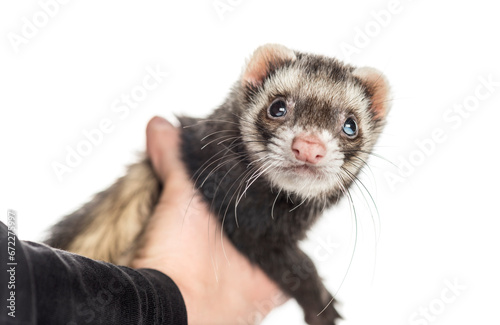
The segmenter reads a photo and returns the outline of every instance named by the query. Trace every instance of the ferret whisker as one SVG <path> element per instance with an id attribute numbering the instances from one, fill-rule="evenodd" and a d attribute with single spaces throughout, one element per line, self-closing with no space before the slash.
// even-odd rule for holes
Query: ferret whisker
<path id="1" fill-rule="evenodd" d="M 241 195 L 239 194 L 241 190 L 241 185 L 238 189 L 238 194 L 236 197 L 236 199 L 234 207 L 234 215 L 236 222 L 236 224 L 239 228 L 238 219 L 238 206 L 241 200 L 249 188 L 257 178 L 269 169 L 270 168 L 266 168 L 258 175 L 252 183 L 248 185 L 248 180 L 246 181 L 247 185 L 247 186 Z M 259 170 L 258 168 L 252 175 L 249 179 L 251 179 Z M 259 169 L 263 169 L 265 165 L 268 162 L 264 162 L 264 164 Z M 240 185 L 244 183 L 242 181 Z"/>
<path id="2" fill-rule="evenodd" d="M 240 145 L 240 142 L 237 142 L 238 139 L 235 139 L 231 144 L 223 149 L 222 149 L 217 152 L 204 163 L 194 172 L 193 177 L 197 175 L 200 171 L 203 168 L 208 164 L 212 165 L 212 160 L 217 156 L 223 153 L 223 154 L 221 158 L 225 157 L 230 151 L 233 154 L 237 154 L 239 155 L 243 153 L 239 152 L 235 153 L 237 152 L 232 151 L 232 149 Z"/>
<path id="3" fill-rule="evenodd" d="M 231 191 L 232 188 L 236 185 L 239 180 L 240 182 L 238 185 L 239 187 L 241 183 L 240 179 L 244 178 L 249 173 L 253 172 L 253 169 L 252 169 L 250 170 L 249 170 L 244 173 L 240 174 L 241 175 L 237 178 L 236 179 L 227 190 L 222 200 L 222 204 L 220 204 L 220 207 L 218 213 L 220 214 L 224 205 L 225 202 L 228 195 Z M 231 202 L 234 195 L 234 192 L 228 203 L 228 207 L 226 208 L 226 212 L 230 204 L 229 203 Z M 226 214 L 225 212 L 223 219 L 224 219 Z"/>
<path id="4" fill-rule="evenodd" d="M 198 186 L 195 184 L 198 184 L 199 179 L 209 167 L 221 160 L 225 158 L 229 158 L 230 159 L 234 157 L 239 157 L 243 156 L 242 154 L 232 153 L 231 155 L 227 156 L 223 156 L 216 159 L 212 161 L 199 172 L 199 174 L 197 171 L 198 176 L 196 178 L 193 183 L 194 187 L 200 188 L 203 186 L 204 182 L 202 182 L 202 184 Z"/>
<path id="5" fill-rule="evenodd" d="M 222 250 L 225 257 L 228 263 L 230 263 L 227 256 L 224 246 L 224 225 L 230 203 L 236 192 L 236 190 L 231 197 L 229 201 L 221 221 L 221 230 L 220 234 Z M 221 210 L 223 206 L 227 196 L 230 192 L 230 191 L 239 179 L 241 179 L 245 175 L 247 174 L 241 174 L 230 187 L 226 192 L 226 193 L 219 208 L 218 214 L 220 215 Z M 236 222 L 238 225 L 237 221 Z"/>
<path id="6" fill-rule="evenodd" d="M 243 156 L 241 153 L 231 153 L 231 155 L 227 156 L 228 151 L 225 152 L 223 156 L 211 162 L 212 159 L 220 153 L 223 151 L 220 151 L 205 162 L 198 170 L 194 172 L 192 177 L 191 179 L 193 182 L 193 194 L 186 209 L 183 220 L 183 224 L 188 209 L 191 204 L 193 199 L 196 194 L 196 184 L 198 184 L 199 179 L 206 169 L 218 161 L 225 158 L 226 157 L 230 157 L 231 162 L 232 161 L 236 160 L 238 157 Z M 206 165 L 207 163 L 208 165 L 198 174 L 198 173 L 202 167 Z M 192 179 L 196 176 L 197 173 L 198 175 L 195 180 Z M 204 180 L 204 184 L 205 181 L 208 177 Z M 201 188 L 203 184 L 199 187 L 200 188 Z"/>
<path id="7" fill-rule="evenodd" d="M 358 188 L 360 191 L 370 212 L 371 217 L 374 228 L 375 234 L 378 241 L 378 235 L 377 226 L 374 215 L 372 210 L 372 206 L 375 210 L 375 214 L 377 218 L 377 219 L 380 223 L 380 217 L 378 208 L 374 199 L 367 187 L 364 184 L 358 177 L 348 170 L 342 167 L 341 167 L 347 175 Z M 365 192 L 366 192 L 370 198 L 371 204 L 369 204 L 368 200 L 364 193 Z M 359 184 L 361 184 L 361 188 L 360 186 Z"/>
<path id="8" fill-rule="evenodd" d="M 247 166 L 247 168 L 248 168 L 257 163 L 263 160 L 269 159 L 268 156 L 264 156 L 262 157 L 261 157 L 257 159 L 250 162 Z M 262 152 L 266 152 L 266 150 L 262 150 L 264 151 L 260 151 Z"/>
<path id="9" fill-rule="evenodd" d="M 291 212 L 295 210 L 299 207 L 305 202 L 306 202 L 306 201 L 308 197 L 306 197 L 302 202 L 294 207 L 290 210 L 288 211 Z"/>
<path id="10" fill-rule="evenodd" d="M 274 219 L 274 208 L 278 198 L 282 190 L 281 188 L 280 188 L 273 203 L 271 210 L 271 217 L 273 221 Z"/>
<path id="11" fill-rule="evenodd" d="M 204 149 L 211 144 L 218 141 L 222 139 L 226 139 L 219 142 L 216 144 L 219 145 L 225 141 L 227 141 L 233 139 L 237 139 L 241 137 L 242 136 L 235 136 L 229 135 L 227 136 L 223 136 L 213 139 L 207 143 L 202 146 L 201 149 L 202 150 Z"/>
<path id="12" fill-rule="evenodd" d="M 218 266 L 216 260 L 215 261 L 216 251 L 216 241 L 215 241 L 214 246 L 214 250 L 213 254 L 212 251 L 210 243 L 210 218 L 207 218 L 207 236 L 209 251 L 210 258 L 215 277 L 217 283 L 219 283 L 219 279 L 217 269 L 218 271 Z"/>
<path id="13" fill-rule="evenodd" d="M 228 132 L 236 133 L 240 133 L 236 130 L 235 130 L 228 129 L 224 130 L 217 131 L 210 133 L 202 138 L 201 140 L 200 138 L 200 142 L 204 141 L 205 140 L 209 137 L 216 134 Z"/>
<path id="14" fill-rule="evenodd" d="M 218 119 L 202 119 L 191 125 L 187 125 L 182 127 L 185 128 L 189 128 L 197 126 L 199 126 L 199 124 L 209 123 L 212 122 L 223 123 L 227 123 L 232 124 L 238 126 L 239 124 L 235 122 L 226 120 Z"/>
<path id="15" fill-rule="evenodd" d="M 345 280 L 350 269 L 351 268 L 355 253 L 357 247 L 358 225 L 357 215 L 353 200 L 350 192 L 348 188 L 345 188 L 343 184 L 346 181 L 341 181 L 340 183 L 341 185 L 344 189 L 344 193 L 349 200 L 352 211 L 354 216 L 355 226 L 355 239 L 353 248 L 353 252 L 350 259 L 346 272 L 338 288 L 333 296 L 328 303 L 323 309 L 320 313 L 317 314 L 317 316 L 321 315 L 333 302 L 336 296 L 342 287 Z M 343 179 L 342 174 L 337 175 Z"/>
<path id="16" fill-rule="evenodd" d="M 351 150 L 340 150 L 339 152 L 345 153 L 349 153 L 353 152 L 358 153 L 358 152 L 368 154 L 366 155 L 371 155 L 378 158 L 383 160 L 387 162 L 397 168 L 399 168 L 395 163 L 388 159 L 374 152 L 367 151 L 359 149 L 353 149 Z"/>
<path id="17" fill-rule="evenodd" d="M 371 178 L 371 181 L 374 186 L 375 184 L 375 176 L 373 170 L 372 170 L 370 165 L 367 162 L 367 161 L 359 157 L 356 156 L 352 157 L 360 161 L 361 163 L 361 165 L 354 165 L 357 167 L 366 175 Z M 368 173 L 365 171 L 364 165 L 369 170 L 370 174 L 369 176 Z"/>
<path id="18" fill-rule="evenodd" d="M 372 155 L 389 163 L 395 167 L 398 168 L 400 167 L 395 164 L 395 163 L 388 159 L 376 153 L 362 150 L 359 150 L 359 152 L 365 153 L 369 155 Z"/>
<path id="19" fill-rule="evenodd" d="M 247 179 L 245 183 L 247 184 L 243 192 L 240 197 L 236 201 L 236 208 L 240 201 L 243 196 L 254 182 L 264 173 L 270 168 L 277 163 L 271 162 L 268 167 L 265 167 L 267 162 L 266 162 L 258 169 Z"/>
<path id="20" fill-rule="evenodd" d="M 379 224 L 379 228 L 381 228 L 380 214 L 376 203 L 373 197 L 368 189 L 364 184 L 358 177 L 348 170 L 342 167 L 341 167 L 344 171 L 350 178 L 360 191 L 365 201 L 367 206 L 369 209 L 372 222 L 374 229 L 375 236 L 374 237 L 374 256 L 372 277 L 372 281 L 374 279 L 377 261 L 378 251 L 378 245 L 380 238 L 380 231 L 377 230 L 377 224 L 374 216 L 372 210 L 372 205 L 375 210 L 377 220 Z M 365 190 L 370 198 L 372 204 L 370 205 L 364 193 Z M 359 183 L 364 188 L 364 192 L 359 185 Z"/>
<path id="21" fill-rule="evenodd" d="M 324 307 L 316 316 L 318 316 L 319 317 L 323 312 L 327 310 L 327 309 L 333 302 L 344 280 L 346 275 L 344 275 L 344 277 L 340 285 L 339 284 L 339 289 L 333 294 L 331 299 L 330 300 Z M 341 176 L 340 174 L 334 176 L 337 180 L 337 184 L 338 184 L 340 189 L 343 194 L 343 195 L 347 196 L 347 191 L 343 183 L 344 182 L 341 178 Z M 352 216 L 352 204 L 349 200 L 350 204 L 350 208 L 351 214 Z"/>
<path id="22" fill-rule="evenodd" d="M 216 188 L 213 197 L 215 198 L 221 185 L 226 177 L 234 168 L 238 166 L 239 165 L 235 163 L 232 167 L 227 170 L 227 171 L 218 183 L 217 187 Z M 214 200 L 212 200 L 211 208 L 213 206 Z M 263 150 L 259 152 L 263 152 L 266 150 Z M 222 165 L 225 165 L 225 163 L 222 163 Z M 219 165 L 215 167 L 216 168 L 218 168 Z M 208 178 L 210 175 L 206 177 Z M 258 151 L 257 153 L 259 153 Z"/>
<path id="23" fill-rule="evenodd" d="M 239 199 L 237 196 L 235 207 L 235 216 L 236 218 L 237 214 L 236 210 L 241 200 L 248 190 L 253 183 L 263 174 L 270 168 L 276 165 L 278 163 L 276 162 L 270 161 L 266 161 L 257 171 L 253 173 L 245 183 L 247 184 L 243 192 L 240 196 L 238 193 L 239 197 Z M 249 183 L 249 179 L 253 179 L 251 183 Z M 265 164 L 269 164 L 268 168 Z M 257 177 L 255 174 L 258 173 Z M 240 192 L 240 189 L 237 191 Z"/>
<path id="24" fill-rule="evenodd" d="M 193 194 L 190 199 L 185 211 L 184 210 L 184 215 L 182 219 L 182 224 L 181 229 L 183 229 L 184 225 L 184 221 L 186 218 L 189 207 L 190 207 L 193 200 L 197 193 L 195 189 L 196 188 L 193 188 Z M 217 272 L 216 263 L 214 265 L 214 261 L 210 247 L 210 242 L 209 244 L 209 252 L 211 261 L 214 268 L 215 276 L 216 281 L 219 282 L 219 280 Z M 207 224 L 208 230 L 207 228 L 208 234 L 210 235 L 210 222 L 210 218 L 208 218 L 208 226 Z M 199 177 L 201 176 L 201 172 L 197 179 L 193 184 L 194 187 L 195 187 Z M 203 183 L 207 180 L 209 176 L 207 176 L 203 182 Z M 224 256 L 227 258 L 226 252 L 224 250 Z M 215 241 L 215 248 L 217 248 L 217 244 Z M 210 237 L 211 236 L 208 236 L 208 241 L 210 241 Z M 202 183 L 199 188 L 200 188 L 200 190 L 203 185 Z M 233 167 L 238 166 L 235 163 Z M 217 231 L 217 227 L 216 226 L 215 231 Z M 234 161 L 234 159 L 233 159 L 229 161 Z M 213 205 L 213 199 L 211 205 Z M 216 252 L 216 250 L 215 249 L 214 256 Z M 221 159 L 223 158 L 225 157 L 221 157 Z M 209 167 L 208 165 L 207 168 Z"/>
<path id="25" fill-rule="evenodd" d="M 203 145 L 202 149 L 203 149 L 208 145 L 218 140 L 230 137 L 232 137 L 236 139 L 240 139 L 244 140 L 245 138 L 255 139 L 252 141 L 265 141 L 256 136 L 251 135 L 249 136 L 243 136 L 239 133 L 235 134 L 237 135 L 232 134 L 230 135 L 222 135 L 218 137 L 213 139 L 209 142 Z M 246 141 L 242 141 L 244 142 Z M 220 144 L 219 142 L 218 144 Z"/>
<path id="26" fill-rule="evenodd" d="M 248 183 L 248 180 L 244 181 L 242 180 L 231 198 L 229 202 L 230 203 L 235 195 L 236 195 L 235 202 L 235 221 L 238 228 L 239 224 L 237 216 L 237 208 L 240 201 L 246 191 L 246 188 L 240 198 L 240 193 L 243 186 L 243 184 Z M 245 179 L 248 175 L 252 174 L 252 175 L 259 171 L 262 167 L 263 166 L 258 167 L 253 168 L 246 173 L 245 172 Z M 227 214 L 227 210 L 226 208 L 226 212 Z"/>
<path id="27" fill-rule="evenodd" d="M 218 170 L 224 166 L 230 163 L 239 161 L 245 156 L 243 155 L 236 155 L 236 156 L 229 158 L 229 159 L 219 163 L 213 168 L 201 183 L 201 184 L 196 188 L 201 189 L 209 178 Z M 220 160 L 226 158 L 228 157 L 221 157 Z M 218 161 L 214 161 L 215 164 Z M 207 168 L 209 167 L 211 166 L 207 166 Z"/>
<path id="28" fill-rule="evenodd" d="M 219 160 L 225 158 L 224 156 L 219 158 L 211 163 L 201 172 L 193 183 L 193 193 L 187 206 L 184 214 L 181 229 L 183 228 L 185 219 L 187 215 L 188 210 L 191 205 L 193 200 L 197 193 L 195 189 L 200 176 L 202 175 L 204 170 L 209 167 L 211 164 L 215 163 Z M 213 255 L 209 243 L 209 253 L 216 280 L 216 282 L 219 282 L 219 279 L 217 271 L 218 267 L 217 262 L 214 257 L 216 253 L 216 240 L 214 246 L 214 250 Z M 225 163 L 237 160 L 239 156 L 243 155 L 234 153 L 230 155 L 235 157 L 230 159 Z M 210 218 L 208 218 L 207 225 L 208 239 L 210 242 Z M 203 183 L 198 187 L 201 188 L 210 175 L 203 181 Z M 227 260 L 227 256 L 224 250 L 224 254 Z M 217 226 L 215 230 L 217 232 Z"/>
<path id="29" fill-rule="evenodd" d="M 227 150 L 222 149 L 213 155 L 209 158 L 193 173 L 192 180 L 195 179 L 193 178 L 201 172 L 199 171 L 203 172 L 206 165 L 210 165 L 213 163 L 213 159 L 215 159 L 218 155 L 223 154 L 221 157 L 222 158 L 226 156 L 230 151 L 232 153 L 230 154 L 242 154 L 240 153 L 236 153 L 230 150 L 231 146 L 230 144 L 230 146 L 225 149 Z"/>

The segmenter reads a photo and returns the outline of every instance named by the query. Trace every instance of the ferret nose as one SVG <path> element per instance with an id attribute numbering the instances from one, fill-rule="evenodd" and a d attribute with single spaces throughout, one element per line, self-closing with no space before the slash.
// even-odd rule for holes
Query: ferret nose
<path id="1" fill-rule="evenodd" d="M 321 140 L 314 136 L 296 136 L 292 143 L 292 150 L 297 160 L 313 164 L 317 164 L 323 159 L 326 154 L 326 148 L 324 144 Z"/>

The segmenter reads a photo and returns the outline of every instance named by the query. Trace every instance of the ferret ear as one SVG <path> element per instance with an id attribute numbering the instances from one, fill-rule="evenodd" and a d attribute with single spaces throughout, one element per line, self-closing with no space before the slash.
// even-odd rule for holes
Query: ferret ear
<path id="1" fill-rule="evenodd" d="M 371 96 L 371 100 L 372 104 L 371 109 L 374 114 L 375 119 L 381 120 L 386 117 L 390 109 L 390 104 L 389 100 L 390 92 L 390 87 L 388 82 L 385 76 L 378 70 L 374 68 L 368 67 L 360 67 L 362 68 L 357 68 L 353 71 L 353 75 L 359 78 L 359 79 L 367 89 Z"/>
<path id="2" fill-rule="evenodd" d="M 284 63 L 296 60 L 295 52 L 279 44 L 266 44 L 256 49 L 247 64 L 241 80 L 243 86 L 250 85 L 254 87 L 257 87 L 261 85 L 266 77 L 271 71 L 271 70 L 284 64 Z"/>

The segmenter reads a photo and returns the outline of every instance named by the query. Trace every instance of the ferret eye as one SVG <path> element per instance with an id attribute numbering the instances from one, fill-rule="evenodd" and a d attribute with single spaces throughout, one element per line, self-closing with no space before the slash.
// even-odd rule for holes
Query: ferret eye
<path id="1" fill-rule="evenodd" d="M 343 127 L 343 131 L 346 135 L 350 137 L 354 137 L 356 136 L 358 132 L 358 128 L 355 120 L 351 117 L 350 117 L 345 120 Z"/>
<path id="2" fill-rule="evenodd" d="M 269 116 L 273 118 L 279 118 L 285 116 L 287 112 L 287 106 L 284 100 L 280 99 L 277 99 L 269 106 L 268 111 Z"/>

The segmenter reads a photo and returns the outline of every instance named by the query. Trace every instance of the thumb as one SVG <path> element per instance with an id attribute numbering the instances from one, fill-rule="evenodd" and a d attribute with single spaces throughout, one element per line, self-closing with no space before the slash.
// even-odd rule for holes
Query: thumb
<path id="1" fill-rule="evenodd" d="M 147 153 L 152 163 L 154 170 L 163 182 L 165 182 L 166 178 L 183 171 L 183 166 L 179 159 L 179 131 L 170 123 L 162 117 L 155 116 L 148 123 L 146 130 Z"/>

